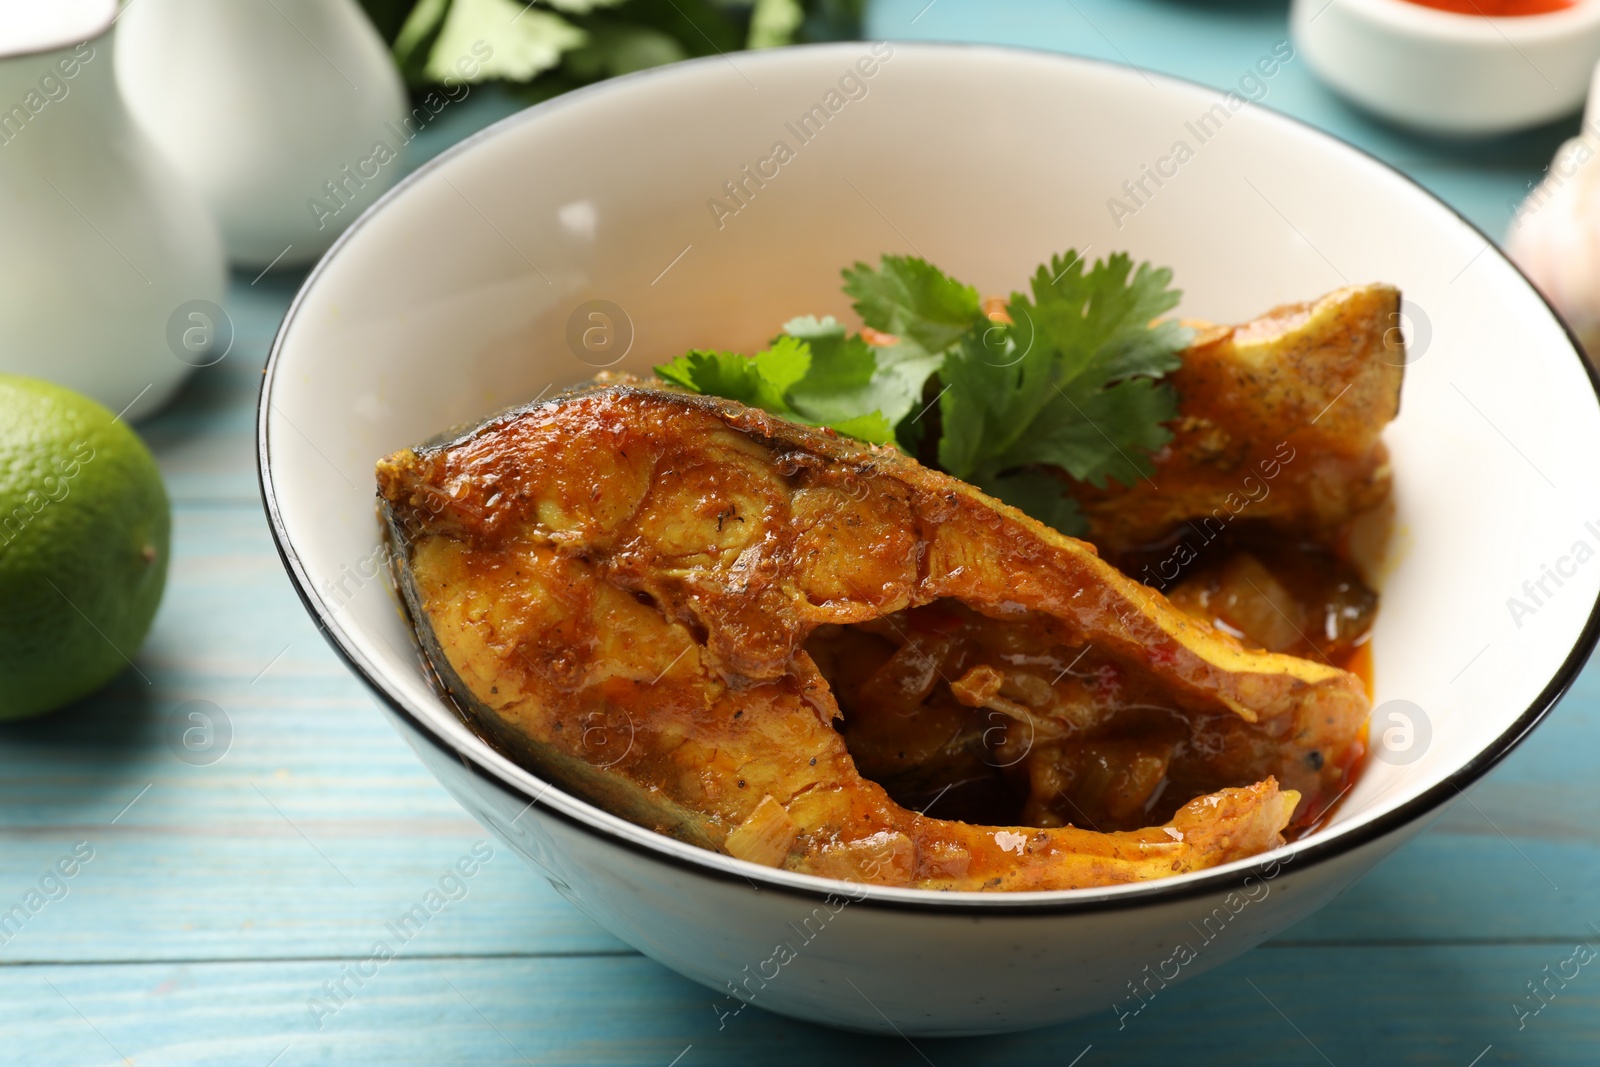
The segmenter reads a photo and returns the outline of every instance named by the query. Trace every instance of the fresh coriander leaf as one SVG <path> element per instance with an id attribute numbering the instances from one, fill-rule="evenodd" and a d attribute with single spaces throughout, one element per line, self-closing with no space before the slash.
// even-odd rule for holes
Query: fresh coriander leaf
<path id="1" fill-rule="evenodd" d="M 811 355 L 805 343 L 788 337 L 781 337 L 770 348 L 752 357 L 730 352 L 694 350 L 668 364 L 657 366 L 654 371 L 662 378 L 696 392 L 727 398 L 783 416 L 793 417 L 797 414 L 789 404 L 786 395 L 789 389 L 806 375 L 811 363 Z"/>
<path id="2" fill-rule="evenodd" d="M 858 335 L 852 335 L 834 318 L 802 317 L 785 324 L 785 334 L 805 340 L 814 354 L 810 373 L 789 393 L 794 407 L 812 421 L 876 444 L 894 442 L 893 429 L 920 401 L 927 378 L 936 371 L 942 358 L 899 347 L 871 347 Z M 845 429 L 846 421 L 867 415 L 879 415 L 882 421 L 862 424 L 873 428 L 870 432 Z"/>
<path id="3" fill-rule="evenodd" d="M 872 350 L 857 337 L 850 337 L 835 320 L 806 318 L 788 324 L 801 336 L 783 334 L 767 349 L 749 358 L 730 352 L 693 351 L 655 369 L 658 377 L 693 391 L 728 398 L 798 422 L 830 428 L 839 433 L 875 444 L 892 442 L 894 421 L 876 406 L 880 398 L 890 399 L 885 382 L 875 382 L 876 364 Z"/>
<path id="4" fill-rule="evenodd" d="M 588 39 L 585 44 L 566 53 L 563 58 L 563 72 L 582 81 L 591 81 L 647 69 L 688 58 L 689 54 L 680 43 L 669 35 L 652 27 L 617 21 L 594 21 L 587 27 Z"/>
<path id="5" fill-rule="evenodd" d="M 523 82 L 559 65 L 563 54 L 585 44 L 588 34 L 555 13 L 512 0 L 454 0 L 446 3 L 446 10 L 421 71 L 425 77 L 436 82 L 463 77 L 455 64 L 464 57 L 475 59 L 479 70 L 472 81 L 501 78 Z M 400 36 L 410 46 L 410 22 Z M 490 53 L 486 59 L 480 54 L 486 48 Z M 422 11 L 421 5 L 412 20 L 417 19 Z M 396 44 L 396 52 L 401 53 L 401 43 Z M 437 0 L 424 0 L 425 5 Z"/>
<path id="6" fill-rule="evenodd" d="M 862 387 L 870 382 L 878 365 L 873 350 L 857 335 L 849 335 L 843 325 L 831 316 L 820 318 L 805 316 L 793 319 L 783 325 L 783 335 L 806 342 L 812 353 L 812 364 L 806 377 L 797 389 L 797 395 L 802 391 L 811 394 L 836 393 Z"/>
<path id="7" fill-rule="evenodd" d="M 1039 267 L 1031 281 L 1032 301 L 1013 295 L 1008 311 L 1020 326 L 1029 319 L 1034 329 L 1068 357 L 1067 379 L 1090 367 L 1108 382 L 1139 375 L 1158 377 L 1182 365 L 1178 354 L 1191 338 L 1193 332 L 1172 320 L 1150 324 L 1178 305 L 1182 292 L 1170 288 L 1172 271 L 1140 264 L 1135 272 L 1129 254 L 1116 252 L 1087 271 L 1084 259 L 1070 250 L 1065 256 L 1053 256 L 1049 265 Z"/>
<path id="8" fill-rule="evenodd" d="M 588 14 L 600 9 L 615 7 L 627 2 L 627 0 L 545 0 L 549 7 L 565 14 L 578 15 Z"/>
<path id="9" fill-rule="evenodd" d="M 414 0 L 360 0 L 361 6 L 385 42 L 392 44 L 415 6 Z"/>
<path id="10" fill-rule="evenodd" d="M 1176 414 L 1176 396 L 1160 378 L 1177 367 L 1192 331 L 1160 318 L 1179 303 L 1169 271 L 1134 265 L 1126 254 L 1114 255 L 1091 268 L 1070 252 L 1037 270 L 1028 295 L 1012 294 L 1006 322 L 985 319 L 976 293 L 917 258 L 885 256 L 878 270 L 859 263 L 845 273 L 847 291 L 867 325 L 901 338 L 896 345 L 875 348 L 831 318 L 796 318 L 770 348 L 750 359 L 731 353 L 695 351 L 656 369 L 662 378 L 694 390 L 735 399 L 786 417 L 875 443 L 890 442 L 898 427 L 901 447 L 913 450 L 923 433 L 911 413 L 934 401 L 938 406 L 936 454 L 940 467 L 1064 532 L 1081 535 L 1087 527 L 1065 479 L 1044 467 L 1102 487 L 1112 478 L 1129 484 L 1152 471 L 1150 455 L 1171 439 L 1165 424 Z"/>
<path id="11" fill-rule="evenodd" d="M 978 486 L 985 492 L 1015 507 L 1046 525 L 1071 536 L 1081 536 L 1087 532 L 1087 523 L 1074 498 L 1070 495 L 1061 477 L 1036 468 L 1025 468 L 995 476 Z"/>
<path id="12" fill-rule="evenodd" d="M 938 447 L 939 467 L 957 478 L 974 482 L 998 473 L 1008 452 L 1028 434 L 1047 400 L 1055 362 L 1052 353 L 1040 344 L 1018 349 L 1008 327 L 996 323 L 991 328 L 966 335 L 945 357 L 939 376 L 945 389 L 939 400 L 942 432 Z"/>
<path id="13" fill-rule="evenodd" d="M 520 100 L 543 100 L 599 78 L 654 67 L 686 56 L 715 55 L 800 41 L 853 39 L 859 36 L 865 0 L 358 0 L 392 48 L 405 79 L 414 88 L 462 76 L 455 63 L 479 40 L 495 50 L 490 62 L 471 80 L 504 79 L 522 87 L 516 91 Z"/>
<path id="14" fill-rule="evenodd" d="M 714 0 L 630 0 L 619 14 L 630 22 L 655 28 L 669 35 L 692 56 L 717 55 L 737 51 L 744 47 L 746 18 L 740 18 L 744 13 L 732 5 L 725 5 Z M 585 20 L 585 26 L 593 26 L 594 19 Z"/>
<path id="15" fill-rule="evenodd" d="M 842 272 L 845 279 L 844 292 L 855 300 L 854 308 L 868 326 L 895 336 L 921 350 L 917 355 L 940 355 L 982 320 L 979 296 L 973 287 L 961 284 L 920 258 L 884 255 L 877 270 L 861 262 Z"/>
<path id="16" fill-rule="evenodd" d="M 942 433 L 938 408 L 938 402 L 943 389 L 940 378 L 936 374 L 926 380 L 909 413 L 896 424 L 895 439 L 897 446 L 907 454 L 927 462 L 936 467 L 936 456 L 928 454 L 928 450 L 936 451 L 937 442 Z"/>
<path id="17" fill-rule="evenodd" d="M 928 354 L 913 342 L 874 348 L 879 369 L 876 380 L 881 390 L 888 395 L 882 398 L 879 409 L 897 426 L 927 405 L 923 392 L 928 382 L 936 376 L 945 359 L 943 352 Z M 898 447 L 909 454 L 914 454 L 917 446 L 917 431 L 909 427 L 904 436 L 897 434 L 894 440 Z"/>
<path id="18" fill-rule="evenodd" d="M 799 0 L 755 0 L 751 16 L 746 46 L 749 50 L 776 47 L 793 43 L 797 32 L 805 21 L 805 12 Z"/>
<path id="19" fill-rule="evenodd" d="M 790 388 L 787 398 L 800 420 L 875 444 L 892 443 L 894 423 L 910 399 L 903 394 L 902 372 L 880 370 L 877 352 L 857 335 L 851 335 L 833 318 L 802 317 L 785 324 L 785 337 L 804 342 L 812 356 L 810 368 L 804 377 Z"/>
<path id="20" fill-rule="evenodd" d="M 923 406 L 924 386 L 939 372 L 947 352 L 969 334 L 986 327 L 977 290 L 954 280 L 920 258 L 884 255 L 877 269 L 860 262 L 843 272 L 845 293 L 854 299 L 854 308 L 868 326 L 897 337 L 899 343 L 876 349 L 881 377 L 893 383 L 891 389 L 902 401 L 880 407 L 897 427 L 896 444 L 912 455 L 920 448 L 921 428 L 907 422 L 911 412 Z"/>
<path id="21" fill-rule="evenodd" d="M 766 349 L 756 354 L 753 359 L 762 377 L 780 394 L 785 394 L 791 387 L 805 378 L 812 367 L 812 356 L 808 346 L 804 341 L 780 336 Z"/>
<path id="22" fill-rule="evenodd" d="M 1128 484 L 1152 472 L 1149 455 L 1171 439 L 1164 424 L 1177 413 L 1172 387 L 1154 380 L 1180 365 L 1179 353 L 1191 332 L 1175 323 L 1150 323 L 1177 304 L 1181 294 L 1169 288 L 1170 272 L 1142 266 L 1133 272 L 1130 257 L 1118 253 L 1088 269 L 1073 252 L 1040 268 L 1032 282 L 1032 298 L 1014 293 L 1007 309 L 1012 325 L 991 324 L 966 336 L 946 357 L 940 377 L 949 388 L 941 399 L 940 464 L 947 472 L 983 486 L 1029 465 L 1059 466 L 1074 478 L 1102 487 L 1110 477 Z"/>
<path id="23" fill-rule="evenodd" d="M 755 403 L 763 387 L 753 361 L 738 353 L 709 350 L 692 350 L 667 364 L 655 366 L 655 373 L 664 380 L 698 393 L 725 397 L 747 403 Z"/>
<path id="24" fill-rule="evenodd" d="M 1046 463 L 1061 467 L 1076 478 L 1104 489 L 1108 478 L 1129 486 L 1154 472 L 1149 456 L 1171 441 L 1172 434 L 1164 425 L 1177 415 L 1176 397 L 1170 386 L 1144 378 L 1134 378 L 1096 389 L 1059 387 L 1036 421 L 1036 432 L 1013 446 L 1000 462 L 1007 466 L 1023 463 Z"/>
<path id="25" fill-rule="evenodd" d="M 923 399 L 925 383 L 938 372 L 944 361 L 944 354 L 928 355 L 902 352 L 897 354 L 895 349 L 878 349 L 879 375 L 884 383 L 884 389 L 894 397 L 893 403 L 886 399 L 879 408 L 892 424 L 898 425 L 914 413 L 919 412 L 927 404 Z M 916 446 L 915 432 L 908 432 L 905 439 L 896 442 L 903 451 L 912 453 Z"/>
<path id="26" fill-rule="evenodd" d="M 812 424 L 830 428 L 840 434 L 871 444 L 889 444 L 893 442 L 893 426 L 880 412 L 875 412 L 835 422 L 813 422 Z"/>
<path id="27" fill-rule="evenodd" d="M 423 83 L 431 51 L 439 36 L 451 7 L 451 0 L 420 0 L 405 19 L 398 32 L 392 49 L 396 62 L 409 84 Z"/>
<path id="28" fill-rule="evenodd" d="M 807 0 L 808 17 L 800 35 L 801 39 L 807 41 L 834 41 L 858 39 L 862 34 L 862 26 L 867 0 Z"/>

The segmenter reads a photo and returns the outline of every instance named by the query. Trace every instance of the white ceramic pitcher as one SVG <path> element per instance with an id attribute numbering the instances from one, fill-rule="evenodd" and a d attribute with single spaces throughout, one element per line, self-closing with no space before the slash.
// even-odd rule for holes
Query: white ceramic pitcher
<path id="1" fill-rule="evenodd" d="M 0 0 L 0 371 L 46 378 L 81 391 L 130 419 L 151 413 L 170 398 L 191 368 L 209 361 L 226 283 L 225 263 L 218 234 L 203 203 L 189 190 L 132 122 L 119 96 L 113 69 L 111 25 L 116 13 L 115 0 Z"/>
<path id="2" fill-rule="evenodd" d="M 351 221 L 398 178 L 407 96 L 388 49 L 355 0 L 133 0 L 119 22 L 117 74 L 130 110 L 185 177 L 210 204 L 233 263 L 252 268 L 306 264 L 318 258 Z"/>

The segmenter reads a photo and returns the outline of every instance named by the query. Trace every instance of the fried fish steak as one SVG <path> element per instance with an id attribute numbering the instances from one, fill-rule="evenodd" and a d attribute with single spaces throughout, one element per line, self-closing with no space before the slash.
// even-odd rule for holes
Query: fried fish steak
<path id="1" fill-rule="evenodd" d="M 1249 649 L 1108 566 L 1089 544 L 1061 535 L 971 487 L 898 454 L 776 419 L 729 401 L 653 388 L 622 380 L 507 413 L 447 442 L 398 452 L 378 464 L 379 503 L 396 547 L 395 572 L 423 648 L 443 684 L 488 737 L 546 777 L 623 817 L 695 844 L 774 867 L 884 885 L 963 890 L 1045 890 L 1121 884 L 1215 866 L 1275 847 L 1301 796 L 1270 773 L 1287 766 L 1314 789 L 1355 740 L 1370 709 L 1359 678 L 1324 664 Z M 899 804 L 860 771 L 836 723 L 850 725 L 808 640 L 840 679 L 837 650 L 873 630 L 900 635 L 901 662 L 922 668 L 917 684 L 1002 723 L 1000 748 L 1075 743 L 1116 720 L 1124 700 L 1209 725 L 1184 785 L 1196 788 L 1163 824 L 1105 834 L 1078 826 L 978 825 L 926 816 Z M 970 652 L 960 662 L 916 645 L 922 611 L 952 615 Z M 1052 678 L 1048 665 L 1071 655 L 1091 661 Z M 1033 634 L 1028 655 L 1006 644 L 1017 633 Z M 911 700 L 911 718 L 934 713 Z"/>
<path id="2" fill-rule="evenodd" d="M 1192 523 L 1204 533 L 1248 509 L 1249 518 L 1324 540 L 1352 517 L 1385 501 L 1391 488 L 1388 455 L 1379 435 L 1398 413 L 1406 353 L 1400 330 L 1400 292 L 1391 286 L 1376 284 L 1339 289 L 1313 302 L 1280 306 L 1252 322 L 1232 327 L 1197 324 L 1197 335 L 1170 379 L 1180 398 L 1173 439 L 1154 459 L 1154 473 L 1128 487 L 1111 481 L 1105 490 L 1076 484 L 1073 491 L 1089 521 L 1088 539 L 1112 556 L 1160 541 L 1181 524 Z"/>

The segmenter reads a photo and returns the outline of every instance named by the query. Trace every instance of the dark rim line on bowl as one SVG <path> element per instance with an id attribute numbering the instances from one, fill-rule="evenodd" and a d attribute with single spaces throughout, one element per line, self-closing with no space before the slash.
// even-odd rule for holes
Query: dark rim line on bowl
<path id="1" fill-rule="evenodd" d="M 541 802 L 543 812 L 648 858 L 698 874 L 818 902 L 839 892 L 841 884 L 851 887 L 853 905 L 925 913 L 951 912 L 972 917 L 1119 910 L 1170 903 L 1237 887 L 1261 868 L 1289 855 L 1296 871 L 1354 851 L 1412 823 L 1464 791 L 1513 751 L 1566 693 L 1600 639 L 1600 601 L 1598 597 L 1579 636 L 1552 679 L 1518 718 L 1470 761 L 1421 794 L 1360 826 L 1317 840 L 1317 835 L 1215 871 L 1200 871 L 1129 885 L 1113 896 L 1100 888 L 1055 891 L 1022 899 L 1004 894 L 951 894 L 917 889 L 926 899 L 876 895 L 882 888 L 787 872 L 796 882 L 770 880 L 775 870 L 703 850 L 705 859 L 671 849 L 681 843 L 628 823 L 635 836 L 554 806 Z M 447 149 L 404 178 L 357 218 L 312 269 L 296 294 L 274 338 L 264 372 L 257 417 L 258 480 L 274 543 L 299 597 L 334 650 L 391 709 L 448 756 L 459 759 L 473 774 L 533 805 L 553 795 L 576 809 L 610 815 L 522 768 L 518 768 L 541 787 L 534 792 L 479 762 L 483 755 L 462 750 L 444 738 L 369 668 L 312 594 L 311 583 L 290 546 L 270 476 L 268 417 L 278 358 L 301 303 L 337 252 L 385 205 L 433 172 L 508 128 L 595 95 L 616 91 L 618 86 L 663 76 L 685 65 L 721 62 L 713 56 L 637 72 L 577 89 L 504 118 Z M 1484 240 L 1491 251 L 1527 284 L 1565 335 L 1600 405 L 1600 375 L 1584 356 L 1575 335 L 1538 289 L 1481 229 L 1404 172 L 1363 149 L 1299 119 L 1257 104 L 1261 111 L 1366 158 L 1423 193 Z M 1016 53 L 1128 72 L 1126 64 L 1039 49 L 960 42 L 893 42 L 895 47 L 927 52 L 946 51 Z M 833 42 L 741 55 L 741 61 L 769 62 L 796 51 L 847 50 L 862 42 Z M 1217 94 L 1216 87 L 1167 74 L 1143 72 L 1172 84 Z"/>

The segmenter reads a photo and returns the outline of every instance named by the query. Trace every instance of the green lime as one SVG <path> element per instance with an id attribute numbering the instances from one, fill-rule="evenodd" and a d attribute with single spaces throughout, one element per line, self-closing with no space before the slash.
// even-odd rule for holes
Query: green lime
<path id="1" fill-rule="evenodd" d="M 0 374 L 0 720 L 41 715 L 98 689 L 129 665 L 147 634 L 164 588 L 170 544 L 170 509 L 156 462 L 137 435 L 100 405 L 75 392 L 41 380 Z"/>

